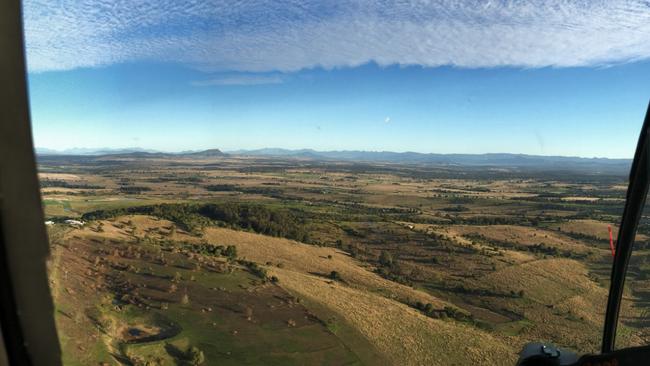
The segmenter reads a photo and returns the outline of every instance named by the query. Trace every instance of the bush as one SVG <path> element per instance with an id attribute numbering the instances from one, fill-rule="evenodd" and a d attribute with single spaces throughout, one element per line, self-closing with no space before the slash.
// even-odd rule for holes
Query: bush
<path id="1" fill-rule="evenodd" d="M 250 261 L 239 261 L 239 263 L 245 266 L 249 269 L 250 272 L 264 280 L 267 279 L 267 272 L 264 268 L 259 266 L 257 263 Z"/>
<path id="2" fill-rule="evenodd" d="M 203 364 L 205 361 L 205 357 L 203 351 L 201 351 L 198 347 L 194 346 L 193 346 L 188 349 L 188 350 L 186 354 L 186 358 L 190 365 L 197 366 Z"/>
<path id="3" fill-rule="evenodd" d="M 392 267 L 394 263 L 394 261 L 392 255 L 387 251 L 382 251 L 379 258 L 379 262 L 382 266 L 387 267 Z"/>
<path id="4" fill-rule="evenodd" d="M 427 303 L 424 308 L 424 311 L 427 313 L 431 313 L 433 310 L 433 305 L 431 303 Z"/>
<path id="5" fill-rule="evenodd" d="M 336 271 L 331 271 L 329 277 L 330 278 L 337 281 L 341 281 L 342 279 L 341 275 Z"/>
<path id="6" fill-rule="evenodd" d="M 225 250 L 223 254 L 231 260 L 235 260 L 237 257 L 237 250 L 235 246 L 233 245 L 228 245 Z"/>

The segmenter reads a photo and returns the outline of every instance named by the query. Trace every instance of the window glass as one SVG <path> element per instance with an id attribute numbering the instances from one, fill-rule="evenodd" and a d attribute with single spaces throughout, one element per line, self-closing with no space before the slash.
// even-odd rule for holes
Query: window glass
<path id="1" fill-rule="evenodd" d="M 43 205 L 52 253 L 48 266 L 57 327 L 66 365 L 122 364 L 327 365 L 354 364 L 514 364 L 521 346 L 532 341 L 550 342 L 581 353 L 599 350 L 612 261 L 608 227 L 615 236 L 622 212 L 631 159 L 650 92 L 648 5 L 642 2 L 534 3 L 494 1 L 478 7 L 474 2 L 193 1 L 111 2 L 92 0 L 50 2 L 25 0 L 23 9 L 32 123 Z M 628 283 L 620 345 L 645 343 L 645 243 L 650 234 L 643 223 Z"/>

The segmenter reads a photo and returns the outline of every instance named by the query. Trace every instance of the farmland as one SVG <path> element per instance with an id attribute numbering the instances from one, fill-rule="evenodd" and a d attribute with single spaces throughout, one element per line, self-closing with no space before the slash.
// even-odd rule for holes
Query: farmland
<path id="1" fill-rule="evenodd" d="M 52 255 L 49 266 L 58 330 L 67 365 L 103 364 L 266 364 L 376 365 L 381 364 L 514 364 L 518 350 L 528 341 L 546 341 L 584 353 L 598 350 L 612 258 L 608 242 L 608 224 L 616 231 L 624 205 L 626 177 L 622 174 L 382 163 L 271 157 L 229 156 L 146 156 L 126 154 L 91 157 L 50 156 L 38 159 L 45 217 L 56 223 L 49 227 Z M 645 315 L 639 305 L 646 301 L 650 280 L 645 274 L 650 230 L 645 217 L 640 229 L 622 314 L 623 327 L 618 343 L 632 345 L 650 342 Z M 64 219 L 84 220 L 84 227 L 69 227 Z"/>

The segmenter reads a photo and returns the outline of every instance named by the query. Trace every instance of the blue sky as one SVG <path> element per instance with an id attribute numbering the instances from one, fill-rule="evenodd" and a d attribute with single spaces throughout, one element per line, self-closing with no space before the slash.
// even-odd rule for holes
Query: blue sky
<path id="1" fill-rule="evenodd" d="M 94 0 L 61 2 L 56 6 L 44 1 L 25 1 L 25 25 L 34 139 L 36 146 L 57 149 L 77 147 L 139 147 L 168 151 L 216 148 L 227 150 L 267 147 L 409 151 L 445 153 L 509 152 L 548 155 L 631 157 L 650 94 L 650 6 L 641 2 L 567 2 L 557 1 L 513 2 L 386 1 L 373 3 L 345 1 L 335 3 L 314 1 L 238 2 L 161 1 L 150 5 Z"/>

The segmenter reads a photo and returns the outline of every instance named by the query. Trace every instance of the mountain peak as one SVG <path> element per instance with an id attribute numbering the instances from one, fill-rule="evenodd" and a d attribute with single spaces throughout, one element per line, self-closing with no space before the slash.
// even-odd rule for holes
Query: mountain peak
<path id="1" fill-rule="evenodd" d="M 215 149 L 209 149 L 197 152 L 186 154 L 187 155 L 194 156 L 209 157 L 219 156 L 223 156 L 227 155 L 220 150 L 220 149 L 213 148 Z"/>

